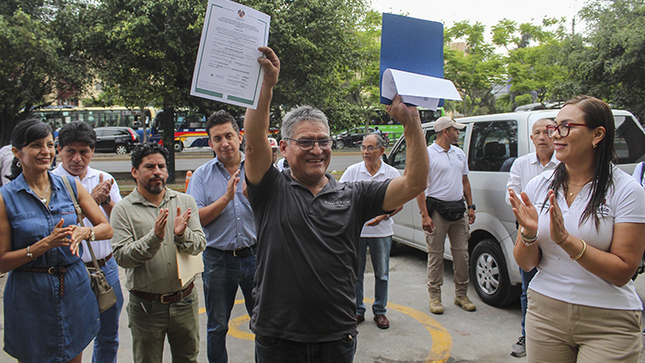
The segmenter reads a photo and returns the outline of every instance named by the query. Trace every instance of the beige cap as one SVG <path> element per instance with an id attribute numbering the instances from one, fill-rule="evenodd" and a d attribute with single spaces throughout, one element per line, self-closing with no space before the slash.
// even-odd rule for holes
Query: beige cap
<path id="1" fill-rule="evenodd" d="M 459 123 L 448 117 L 441 117 L 435 121 L 434 128 L 436 132 L 437 132 L 441 131 L 450 127 L 455 127 L 455 128 L 460 130 L 466 127 L 466 125 L 464 124 Z"/>

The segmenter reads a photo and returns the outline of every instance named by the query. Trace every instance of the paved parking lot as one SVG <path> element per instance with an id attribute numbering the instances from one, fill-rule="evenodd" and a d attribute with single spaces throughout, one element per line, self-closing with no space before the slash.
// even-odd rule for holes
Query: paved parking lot
<path id="1" fill-rule="evenodd" d="M 494 308 L 484 304 L 470 288 L 469 295 L 477 307 L 477 312 L 466 312 L 451 303 L 454 292 L 451 263 L 446 263 L 444 294 L 445 313 L 439 316 L 429 313 L 427 292 L 425 285 L 425 254 L 411 249 L 405 249 L 391 258 L 390 289 L 388 311 L 391 327 L 387 330 L 379 330 L 373 322 L 369 305 L 366 321 L 359 326 L 358 347 L 355 363 L 370 363 L 471 362 L 486 363 L 525 362 L 526 358 L 514 358 L 509 355 L 510 346 L 516 341 L 520 331 L 520 308 L 518 303 L 503 309 Z M 253 336 L 248 328 L 248 318 L 239 293 L 239 300 L 233 311 L 228 340 L 229 363 L 253 363 Z M 121 316 L 121 342 L 118 361 L 123 362 L 132 362 L 130 331 L 127 326 L 127 317 L 125 311 Z M 201 348 L 198 361 L 206 363 L 206 317 L 202 307 L 200 322 Z M 368 262 L 365 290 L 366 297 L 373 297 L 373 276 Z M 636 280 L 638 292 L 645 298 L 645 276 Z M 5 353 L 0 352 L 0 363 L 16 362 Z M 91 345 L 84 354 L 83 362 L 91 362 Z M 201 278 L 197 282 L 200 299 L 203 299 Z M 167 346 L 163 362 L 171 362 Z M 0 286 L 3 292 L 6 278 L 1 278 Z M 641 362 L 645 362 L 645 357 L 641 357 Z M 125 276 L 121 273 L 122 282 Z"/>

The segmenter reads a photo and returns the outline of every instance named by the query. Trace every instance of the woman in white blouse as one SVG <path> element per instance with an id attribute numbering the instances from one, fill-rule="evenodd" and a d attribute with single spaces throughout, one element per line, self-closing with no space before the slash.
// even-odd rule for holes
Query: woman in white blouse
<path id="1" fill-rule="evenodd" d="M 529 286 L 526 325 L 528 362 L 637 362 L 641 348 L 641 319 L 642 305 L 631 280 L 645 249 L 645 191 L 631 176 L 617 168 L 613 163 L 615 126 L 611 109 L 605 102 L 589 96 L 579 96 L 567 102 L 556 118 L 556 124 L 546 127 L 553 139 L 557 158 L 561 162 L 554 172 L 546 172 L 533 179 L 519 196 L 511 190 L 509 194 L 515 215 L 521 226 L 513 253 L 520 267 L 527 271 L 537 266 L 539 271 Z"/>

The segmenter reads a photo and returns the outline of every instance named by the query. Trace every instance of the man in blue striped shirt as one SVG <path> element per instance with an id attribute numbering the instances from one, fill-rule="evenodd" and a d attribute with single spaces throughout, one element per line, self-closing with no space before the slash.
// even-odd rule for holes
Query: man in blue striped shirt
<path id="1" fill-rule="evenodd" d="M 224 111 L 217 111 L 208 118 L 206 126 L 209 137 L 209 145 L 216 155 L 214 159 L 199 167 L 192 176 L 187 193 L 195 198 L 199 211 L 200 220 L 206 236 L 207 246 L 203 253 L 204 267 L 203 277 L 205 300 L 207 315 L 207 355 L 210 363 L 226 363 L 228 359 L 225 343 L 229 320 L 234 303 L 238 287 L 242 289 L 248 314 L 252 316 L 253 299 L 251 294 L 255 269 L 256 234 L 253 214 L 249 201 L 243 194 L 244 166 L 244 154 L 239 151 L 242 138 L 237 123 L 231 115 Z"/>

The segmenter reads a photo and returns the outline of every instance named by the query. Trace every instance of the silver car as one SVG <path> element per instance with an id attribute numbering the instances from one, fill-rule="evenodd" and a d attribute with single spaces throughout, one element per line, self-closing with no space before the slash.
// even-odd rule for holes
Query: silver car
<path id="1" fill-rule="evenodd" d="M 460 136 L 459 145 L 467 155 L 470 172 L 469 178 L 476 210 L 476 221 L 471 226 L 469 243 L 471 280 L 478 295 L 487 304 L 499 307 L 516 302 L 521 292 L 521 277 L 512 252 L 517 233 L 516 221 L 511 209 L 505 202 L 506 185 L 513 159 L 536 150 L 529 137 L 533 123 L 542 118 L 555 118 L 559 110 L 542 110 L 469 117 L 456 120 L 467 125 Z M 645 132 L 635 116 L 626 111 L 613 110 L 616 128 L 615 146 L 619 167 L 631 174 L 636 164 L 645 159 Z M 405 204 L 403 210 L 394 216 L 394 241 L 426 251 L 425 237 L 416 198 Z M 388 163 L 402 172 L 405 167 L 405 138 L 401 137 L 388 156 Z M 423 124 L 427 144 L 432 143 L 436 137 L 432 123 Z M 445 259 L 451 260 L 449 241 L 446 237 Z"/>

